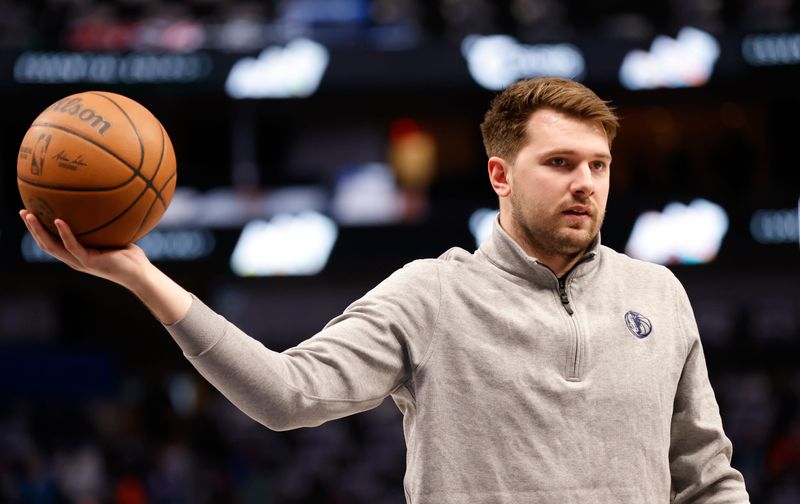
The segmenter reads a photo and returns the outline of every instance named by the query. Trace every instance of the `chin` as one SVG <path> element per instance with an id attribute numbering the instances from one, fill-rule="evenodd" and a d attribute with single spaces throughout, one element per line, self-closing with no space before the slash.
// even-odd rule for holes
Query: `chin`
<path id="1" fill-rule="evenodd" d="M 563 253 L 570 254 L 578 253 L 586 249 L 593 242 L 597 235 L 587 230 L 570 230 L 560 235 L 561 248 Z"/>

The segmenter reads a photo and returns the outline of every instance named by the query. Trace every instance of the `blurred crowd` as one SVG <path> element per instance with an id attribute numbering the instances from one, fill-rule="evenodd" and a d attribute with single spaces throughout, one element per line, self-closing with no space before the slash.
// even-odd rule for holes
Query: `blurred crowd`
<path id="1" fill-rule="evenodd" d="M 179 377 L 177 381 L 198 388 L 202 397 L 192 411 L 184 411 L 170 396 L 170 385 L 129 378 L 119 392 L 119 396 L 83 402 L 4 402 L 0 407 L 0 501 L 6 503 L 54 504 L 59 503 L 91 504 L 98 503 L 132 504 L 225 503 L 404 503 L 402 484 L 405 461 L 405 451 L 400 417 L 391 401 L 368 413 L 316 427 L 276 434 L 251 420 L 203 383 L 194 383 L 194 378 Z M 175 376 L 169 380 L 174 388 Z"/>
<path id="2" fill-rule="evenodd" d="M 716 34 L 726 31 L 753 30 L 780 32 L 790 30 L 797 24 L 798 6 L 793 0 L 771 1 L 756 0 L 716 1 L 675 0 L 659 2 L 591 2 L 584 0 L 510 0 L 506 2 L 492 2 L 488 0 L 441 0 L 430 2 L 418 0 L 193 0 L 185 2 L 165 0 L 0 0 L 0 47 L 24 49 L 95 51 L 153 50 L 184 51 L 198 49 L 259 50 L 270 42 L 282 42 L 292 37 L 308 36 L 331 45 L 373 44 L 377 46 L 411 46 L 434 40 L 459 40 L 468 34 L 511 33 L 526 41 L 565 40 L 588 31 L 592 36 L 644 39 L 688 25 Z"/>
<path id="3" fill-rule="evenodd" d="M 732 440 L 734 448 L 733 465 L 743 473 L 753 503 L 788 504 L 800 502 L 800 372 L 740 372 L 730 371 L 712 376 L 727 434 Z"/>

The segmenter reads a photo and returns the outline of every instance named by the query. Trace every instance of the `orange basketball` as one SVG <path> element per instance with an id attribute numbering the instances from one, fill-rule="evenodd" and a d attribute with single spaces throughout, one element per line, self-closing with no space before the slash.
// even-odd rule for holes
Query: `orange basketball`
<path id="1" fill-rule="evenodd" d="M 124 96 L 107 92 L 90 91 L 69 96 L 56 102 L 38 116 L 24 136 L 18 155 L 17 168 L 18 186 L 25 208 L 35 214 L 50 232 L 57 234 L 53 219 L 60 218 L 67 222 L 81 244 L 92 247 L 122 247 L 141 238 L 157 224 L 170 203 L 176 186 L 176 161 L 171 141 L 159 121 L 142 105 Z"/>

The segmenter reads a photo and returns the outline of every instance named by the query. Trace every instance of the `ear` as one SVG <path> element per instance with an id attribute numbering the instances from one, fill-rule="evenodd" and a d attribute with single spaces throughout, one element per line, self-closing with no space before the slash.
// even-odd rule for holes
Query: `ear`
<path id="1" fill-rule="evenodd" d="M 494 190 L 499 197 L 507 197 L 511 192 L 511 185 L 512 181 L 511 170 L 511 166 L 503 159 L 493 155 L 488 161 L 488 172 L 491 184 Z"/>

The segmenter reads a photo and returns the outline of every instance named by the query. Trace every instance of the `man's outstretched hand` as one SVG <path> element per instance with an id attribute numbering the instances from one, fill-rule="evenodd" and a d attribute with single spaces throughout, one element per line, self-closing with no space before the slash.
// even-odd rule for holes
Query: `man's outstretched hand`
<path id="1" fill-rule="evenodd" d="M 78 271 L 109 280 L 130 290 L 141 300 L 162 323 L 170 324 L 182 318 L 187 312 L 192 302 L 190 294 L 150 263 L 141 248 L 134 244 L 118 249 L 101 249 L 87 248 L 80 244 L 66 222 L 56 218 L 55 223 L 60 240 L 51 234 L 44 228 L 35 215 L 26 210 L 21 210 L 20 215 L 32 236 L 40 248 L 50 255 Z"/>
<path id="2" fill-rule="evenodd" d="M 85 248 L 77 239 L 72 232 L 67 223 L 60 219 L 55 219 L 55 225 L 58 231 L 60 240 L 47 231 L 34 214 L 26 210 L 21 210 L 20 215 L 38 246 L 45 252 L 76 270 L 112 281 L 133 290 L 136 282 L 149 262 L 143 251 L 136 244 L 131 244 L 124 248 L 116 249 L 103 249 Z"/>

